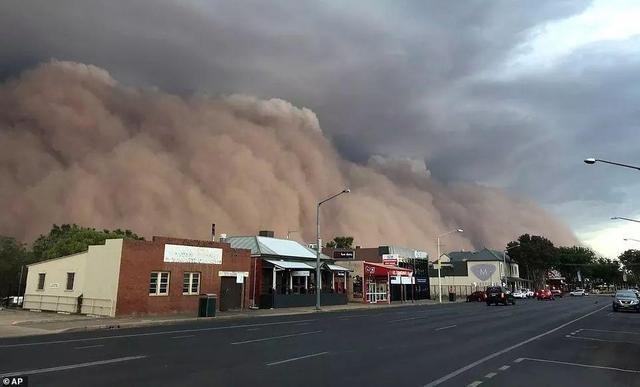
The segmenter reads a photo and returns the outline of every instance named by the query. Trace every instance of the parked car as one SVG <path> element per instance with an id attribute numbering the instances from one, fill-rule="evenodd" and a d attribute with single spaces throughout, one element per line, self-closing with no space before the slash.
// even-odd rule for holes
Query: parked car
<path id="1" fill-rule="evenodd" d="M 563 296 L 563 294 L 561 290 L 559 289 L 551 289 L 552 294 L 553 292 L 554 297 L 558 297 L 562 298 Z"/>
<path id="2" fill-rule="evenodd" d="M 618 290 L 615 295 L 612 306 L 614 312 L 621 310 L 630 310 L 640 312 L 640 300 L 637 294 L 632 290 Z"/>
<path id="3" fill-rule="evenodd" d="M 513 292 L 513 297 L 515 298 L 526 299 L 527 297 L 526 290 L 517 290 Z"/>
<path id="4" fill-rule="evenodd" d="M 532 298 L 535 297 L 535 292 L 533 290 L 527 289 L 526 290 L 526 295 L 528 298 Z"/>
<path id="5" fill-rule="evenodd" d="M 554 295 L 551 290 L 547 289 L 541 289 L 543 290 L 538 290 L 536 293 L 536 298 L 539 300 L 555 300 Z"/>
<path id="6" fill-rule="evenodd" d="M 476 291 L 467 296 L 467 302 L 481 302 L 486 300 L 487 296 L 486 297 L 486 292 L 482 291 Z"/>
<path id="7" fill-rule="evenodd" d="M 572 296 L 585 296 L 589 294 L 583 289 L 576 289 L 570 292 L 571 297 Z"/>
<path id="8" fill-rule="evenodd" d="M 515 305 L 515 299 L 512 293 L 507 289 L 503 287 L 497 286 L 492 287 L 488 287 L 486 292 L 487 296 L 486 301 L 487 305 L 496 304 L 502 304 L 506 305 L 510 304 Z"/>

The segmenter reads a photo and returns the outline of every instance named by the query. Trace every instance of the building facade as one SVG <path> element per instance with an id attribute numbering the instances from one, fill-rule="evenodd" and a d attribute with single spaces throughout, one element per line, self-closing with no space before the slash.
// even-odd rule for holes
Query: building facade
<path id="1" fill-rule="evenodd" d="M 423 251 L 399 246 L 387 245 L 370 248 L 357 246 L 355 249 L 336 249 L 324 248 L 322 252 L 340 262 L 357 261 L 369 262 L 395 266 L 403 269 L 407 269 L 413 273 L 411 283 L 402 284 L 394 280 L 390 285 L 390 301 L 399 301 L 405 299 L 406 295 L 410 295 L 410 298 L 417 300 L 430 298 L 429 265 L 428 254 Z M 357 275 L 353 274 L 354 281 Z"/>
<path id="2" fill-rule="evenodd" d="M 437 263 L 429 272 L 432 293 L 436 298 L 439 291 L 438 281 L 440 281 L 443 295 L 451 292 L 461 296 L 465 296 L 476 290 L 484 290 L 489 286 L 499 286 L 503 284 L 512 290 L 528 287 L 529 281 L 519 277 L 519 268 L 517 263 L 510 258 L 507 254 L 503 255 L 500 251 L 484 248 L 477 251 L 459 251 L 442 255 L 441 262 L 440 279 L 438 280 Z"/>
<path id="3" fill-rule="evenodd" d="M 226 239 L 232 247 L 250 250 L 252 259 L 250 293 L 251 305 L 256 308 L 273 308 L 311 306 L 316 305 L 316 294 L 320 286 L 322 294 L 321 299 L 322 305 L 339 305 L 347 303 L 346 285 L 349 280 L 349 269 L 336 264 L 335 260 L 323 254 L 321 256 L 321 276 L 319 282 L 316 276 L 317 255 L 316 251 L 298 242 L 292 240 L 275 238 L 272 232 L 265 232 L 257 236 L 233 236 Z"/>
<path id="4" fill-rule="evenodd" d="M 29 266 L 23 308 L 31 309 L 110 316 L 170 314 L 175 313 L 197 314 L 199 296 L 203 294 L 217 294 L 219 310 L 240 309 L 248 305 L 248 282 L 250 271 L 250 250 L 233 249 L 228 243 L 161 237 L 155 237 L 150 241 L 119 239 L 107 240 L 104 245 L 89 246 L 86 252 L 36 263 Z"/>

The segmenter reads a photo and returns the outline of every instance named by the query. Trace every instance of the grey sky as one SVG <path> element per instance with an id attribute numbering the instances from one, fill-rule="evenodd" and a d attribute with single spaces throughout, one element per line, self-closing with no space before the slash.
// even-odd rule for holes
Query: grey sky
<path id="1" fill-rule="evenodd" d="M 375 154 L 425 159 L 432 175 L 446 182 L 470 181 L 499 186 L 527 196 L 558 213 L 578 232 L 591 231 L 612 215 L 634 216 L 636 176 L 630 171 L 600 166 L 586 167 L 581 160 L 589 155 L 640 164 L 635 141 L 640 113 L 638 107 L 640 63 L 638 30 L 622 31 L 586 39 L 584 24 L 568 22 L 593 7 L 590 1 L 362 1 L 358 2 L 254 1 L 153 1 L 58 1 L 54 2 L 4 1 L 0 4 L 0 78 L 10 77 L 39 62 L 53 58 L 99 65 L 124 83 L 159 88 L 172 92 L 221 94 L 245 93 L 263 97 L 278 97 L 317 112 L 323 130 L 331 137 L 345 158 L 364 163 Z M 631 5 L 611 1 L 600 14 Z"/>

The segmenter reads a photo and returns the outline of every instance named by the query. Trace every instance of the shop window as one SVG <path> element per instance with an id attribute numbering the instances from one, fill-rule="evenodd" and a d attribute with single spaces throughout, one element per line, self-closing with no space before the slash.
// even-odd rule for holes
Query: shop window
<path id="1" fill-rule="evenodd" d="M 67 273 L 66 290 L 73 290 L 74 287 L 75 273 L 71 272 L 69 273 Z"/>
<path id="2" fill-rule="evenodd" d="M 150 278 L 149 295 L 155 296 L 160 295 L 168 295 L 169 287 L 169 272 L 151 272 Z"/>
<path id="3" fill-rule="evenodd" d="M 183 295 L 196 295 L 200 293 L 200 273 L 196 272 L 185 272 L 183 278 Z"/>
<path id="4" fill-rule="evenodd" d="M 38 281 L 37 290 L 43 290 L 44 288 L 45 283 L 46 273 L 39 273 Z"/>

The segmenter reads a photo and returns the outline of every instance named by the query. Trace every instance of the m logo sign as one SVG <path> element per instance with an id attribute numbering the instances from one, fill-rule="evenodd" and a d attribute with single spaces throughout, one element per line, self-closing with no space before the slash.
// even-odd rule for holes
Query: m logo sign
<path id="1" fill-rule="evenodd" d="M 472 273 L 479 279 L 482 281 L 486 281 L 490 279 L 492 275 L 496 270 L 496 266 L 491 264 L 478 264 L 480 265 L 476 265 L 471 268 Z"/>

